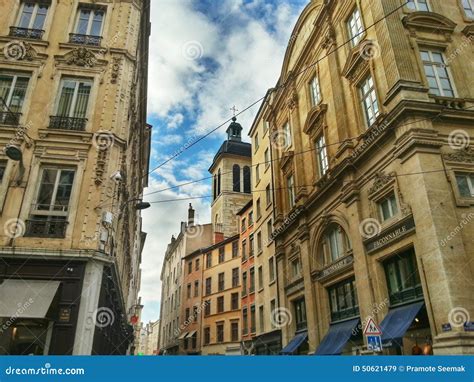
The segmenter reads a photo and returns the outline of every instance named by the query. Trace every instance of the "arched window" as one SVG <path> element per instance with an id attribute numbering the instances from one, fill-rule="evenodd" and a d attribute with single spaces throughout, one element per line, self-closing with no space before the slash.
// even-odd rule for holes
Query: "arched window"
<path id="1" fill-rule="evenodd" d="M 251 193 L 251 172 L 250 167 L 246 166 L 243 169 L 244 190 L 244 193 Z"/>
<path id="2" fill-rule="evenodd" d="M 217 177 L 218 176 L 214 175 L 213 182 L 213 195 L 214 201 L 217 197 Z"/>
<path id="3" fill-rule="evenodd" d="M 351 244 L 344 230 L 339 224 L 334 223 L 329 225 L 325 232 L 321 243 L 319 247 L 318 260 L 319 258 L 318 264 L 322 266 L 330 264 L 334 262 L 348 254 L 351 249 Z"/>
<path id="4" fill-rule="evenodd" d="M 220 195 L 221 193 L 221 171 L 220 168 L 218 172 L 217 189 L 217 195 Z"/>
<path id="5" fill-rule="evenodd" d="M 241 192 L 240 181 L 240 166 L 236 164 L 233 167 L 233 191 L 236 192 Z"/>

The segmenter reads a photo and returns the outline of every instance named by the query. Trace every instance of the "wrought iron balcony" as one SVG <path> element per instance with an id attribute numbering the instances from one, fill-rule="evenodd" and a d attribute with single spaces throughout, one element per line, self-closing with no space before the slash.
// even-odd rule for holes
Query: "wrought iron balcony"
<path id="1" fill-rule="evenodd" d="M 64 130 L 75 131 L 84 131 L 87 123 L 87 118 L 79 118 L 59 116 L 51 116 L 50 121 L 49 128 L 52 129 Z"/>
<path id="2" fill-rule="evenodd" d="M 16 113 L 9 111 L 0 111 L 0 124 L 14 126 L 18 126 L 22 113 Z"/>
<path id="3" fill-rule="evenodd" d="M 16 27 L 10 27 L 10 33 L 9 35 L 13 37 L 26 38 L 31 39 L 40 40 L 43 38 L 44 30 L 38 29 L 32 29 Z"/>
<path id="4" fill-rule="evenodd" d="M 99 46 L 101 45 L 102 37 L 100 36 L 87 35 L 71 33 L 70 34 L 69 42 L 75 44 L 86 45 L 95 46 Z"/>
<path id="5" fill-rule="evenodd" d="M 65 220 L 26 220 L 26 226 L 25 237 L 30 237 L 53 238 L 64 238 L 66 234 L 66 230 L 68 222 Z"/>

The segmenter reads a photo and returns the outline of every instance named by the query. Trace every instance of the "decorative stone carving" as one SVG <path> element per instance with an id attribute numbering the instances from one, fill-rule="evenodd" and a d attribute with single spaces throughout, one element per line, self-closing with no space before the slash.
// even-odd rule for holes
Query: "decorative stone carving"
<path id="1" fill-rule="evenodd" d="M 90 50 L 84 47 L 80 47 L 75 49 L 70 52 L 65 56 L 66 64 L 79 66 L 86 67 L 94 67 L 97 63 L 97 58 L 94 53 Z"/>
<path id="2" fill-rule="evenodd" d="M 465 149 L 460 149 L 455 151 L 451 153 L 443 154 L 443 158 L 448 161 L 466 163 L 474 163 L 474 149 L 467 148 Z"/>
<path id="3" fill-rule="evenodd" d="M 3 51 L 4 56 L 7 60 L 16 61 L 32 61 L 37 58 L 38 55 L 36 51 L 30 43 L 21 41 L 14 40 L 8 43 L 4 46 Z"/>
<path id="4" fill-rule="evenodd" d="M 383 172 L 377 172 L 375 176 L 374 183 L 372 187 L 369 191 L 369 195 L 375 193 L 381 189 L 392 181 L 396 175 L 394 172 L 389 174 L 388 175 Z"/>
<path id="5" fill-rule="evenodd" d="M 117 80 L 119 76 L 121 64 L 122 61 L 121 58 L 115 57 L 113 59 L 111 75 L 111 83 L 113 84 L 117 83 Z"/>
<path id="6" fill-rule="evenodd" d="M 106 149 L 99 149 L 101 150 L 97 150 L 97 163 L 95 171 L 96 175 L 95 180 L 95 184 L 98 186 L 102 184 L 103 182 L 103 175 L 105 171 L 106 162 L 107 158 L 107 154 L 108 150 Z"/>

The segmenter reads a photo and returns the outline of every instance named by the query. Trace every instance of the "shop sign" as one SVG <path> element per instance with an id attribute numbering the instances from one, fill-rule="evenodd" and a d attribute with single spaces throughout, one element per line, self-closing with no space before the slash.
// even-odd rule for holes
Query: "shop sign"
<path id="1" fill-rule="evenodd" d="M 338 272 L 339 271 L 353 264 L 354 260 L 354 255 L 350 255 L 345 257 L 333 264 L 322 270 L 316 274 L 316 279 L 319 280 Z"/>
<path id="2" fill-rule="evenodd" d="M 413 217 L 412 217 L 399 223 L 395 225 L 384 231 L 375 237 L 369 240 L 364 243 L 366 250 L 369 253 L 377 250 L 384 247 L 414 231 L 415 227 L 415 223 Z"/>
<path id="3" fill-rule="evenodd" d="M 466 321 L 464 324 L 464 329 L 466 332 L 470 332 L 474 331 L 474 321 Z"/>
<path id="4" fill-rule="evenodd" d="M 446 323 L 441 325 L 442 327 L 442 331 L 444 332 L 448 332 L 452 330 L 451 324 L 450 323 Z"/>
<path id="5" fill-rule="evenodd" d="M 59 312 L 59 321 L 63 323 L 66 323 L 70 321 L 71 311 L 71 309 L 69 308 L 61 308 Z"/>

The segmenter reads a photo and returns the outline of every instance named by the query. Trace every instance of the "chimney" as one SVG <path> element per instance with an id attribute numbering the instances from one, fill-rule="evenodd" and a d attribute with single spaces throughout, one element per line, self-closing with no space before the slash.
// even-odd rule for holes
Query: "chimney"
<path id="1" fill-rule="evenodd" d="M 188 215 L 188 224 L 189 226 L 193 226 L 195 222 L 195 210 L 193 208 L 191 203 L 189 204 Z"/>
<path id="2" fill-rule="evenodd" d="M 214 244 L 217 244 L 223 241 L 224 241 L 225 237 L 223 231 L 223 225 L 218 223 L 214 225 Z"/>

